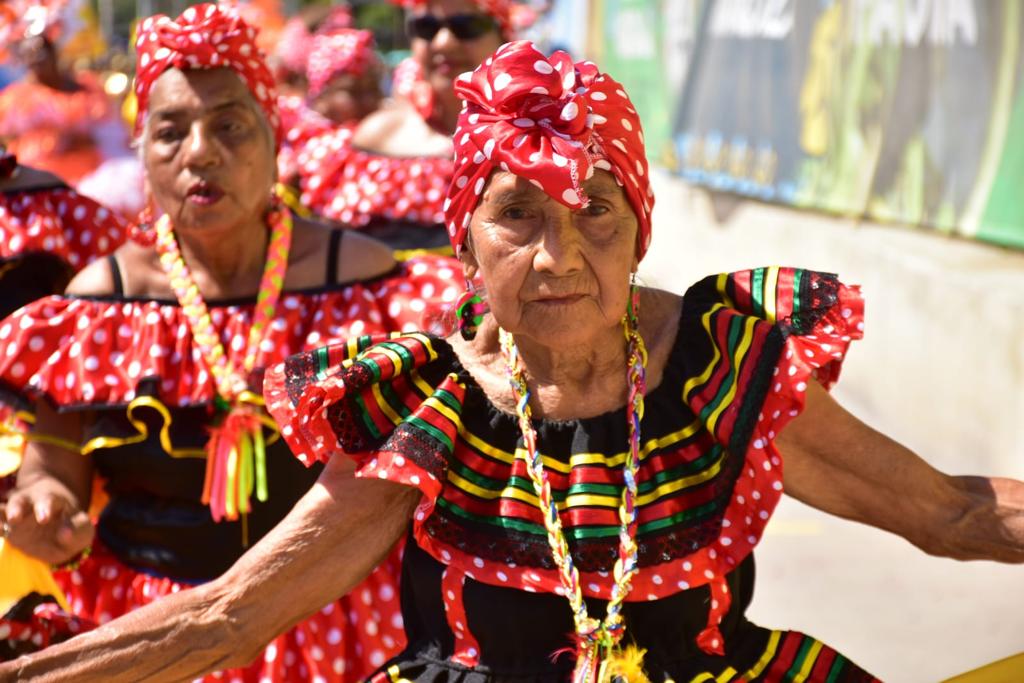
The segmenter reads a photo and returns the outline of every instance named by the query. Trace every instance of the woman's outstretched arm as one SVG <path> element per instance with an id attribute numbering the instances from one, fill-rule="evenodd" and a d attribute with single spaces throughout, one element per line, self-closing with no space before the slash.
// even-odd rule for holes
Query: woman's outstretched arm
<path id="1" fill-rule="evenodd" d="M 817 383 L 810 383 L 805 411 L 780 433 L 776 441 L 783 458 L 783 480 L 787 494 L 828 513 L 888 530 L 902 536 L 929 554 L 967 560 L 976 559 L 1024 563 L 1024 482 L 999 477 L 951 476 L 938 471 L 904 446 L 871 428 L 846 411 Z"/>
<path id="2" fill-rule="evenodd" d="M 69 641 L 0 666 L 0 681 L 188 681 L 208 671 L 248 665 L 271 639 L 356 586 L 383 559 L 406 530 L 420 495 L 417 490 L 384 481 L 353 478 L 351 460 L 341 456 L 331 459 L 319 479 L 285 519 L 235 563 L 223 576 L 209 583 L 164 598 Z"/>

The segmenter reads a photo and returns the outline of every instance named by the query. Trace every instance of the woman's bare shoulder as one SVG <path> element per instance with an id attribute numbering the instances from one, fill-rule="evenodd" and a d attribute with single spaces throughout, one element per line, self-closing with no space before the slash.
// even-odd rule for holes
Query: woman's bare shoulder
<path id="1" fill-rule="evenodd" d="M 331 244 L 332 233 L 341 230 L 341 237 L 337 243 L 335 283 L 369 280 L 385 274 L 394 269 L 396 262 L 391 248 L 381 242 L 353 230 L 343 229 L 333 225 L 305 219 L 296 219 L 289 273 L 286 279 L 286 289 L 300 289 L 332 284 L 323 280 L 328 274 L 328 250 Z"/>
<path id="2" fill-rule="evenodd" d="M 65 289 L 66 294 L 80 296 L 108 296 L 116 293 L 119 289 L 114 277 L 121 276 L 120 291 L 127 295 L 141 295 L 145 293 L 140 290 L 154 261 L 152 250 L 130 241 L 124 244 L 107 257 L 98 259 L 89 264 L 76 274 Z M 119 273 L 115 273 L 110 262 L 111 258 L 116 259 Z"/>

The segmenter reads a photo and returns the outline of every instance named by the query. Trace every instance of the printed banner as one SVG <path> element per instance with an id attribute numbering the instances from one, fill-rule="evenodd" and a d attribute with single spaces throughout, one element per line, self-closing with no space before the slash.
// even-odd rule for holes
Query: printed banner
<path id="1" fill-rule="evenodd" d="M 1019 200 L 1024 171 L 1024 59 L 1020 44 L 1023 18 L 1020 0 L 709 0 L 699 28 L 694 61 L 674 122 L 675 169 L 690 182 L 765 200 L 877 220 L 917 225 L 1024 249 L 1024 202 Z"/>

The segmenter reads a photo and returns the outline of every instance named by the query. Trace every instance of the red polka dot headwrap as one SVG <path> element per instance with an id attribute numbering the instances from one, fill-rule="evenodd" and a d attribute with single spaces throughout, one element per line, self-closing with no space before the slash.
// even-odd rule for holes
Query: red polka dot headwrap
<path id="1" fill-rule="evenodd" d="M 313 45 L 307 63 L 308 94 L 312 97 L 316 97 L 334 76 L 345 74 L 362 75 L 372 65 L 378 61 L 372 31 L 349 29 L 338 29 L 328 33 L 317 34 L 313 40 Z"/>
<path id="2" fill-rule="evenodd" d="M 575 62 L 564 52 L 555 52 L 549 59 L 529 41 L 506 43 L 473 72 L 460 75 L 455 84 L 456 92 L 465 102 L 454 137 L 456 168 L 445 204 L 445 222 L 454 248 L 458 255 L 489 175 L 497 167 L 529 180 L 569 208 L 584 208 L 589 201 L 580 186 L 597 168 L 611 172 L 621 186 L 638 219 L 637 257 L 641 259 L 649 246 L 653 198 L 639 117 L 622 86 L 590 62 Z"/>
<path id="3" fill-rule="evenodd" d="M 150 91 L 157 78 L 169 68 L 196 69 L 230 68 L 242 79 L 263 111 L 279 145 L 282 138 L 273 76 L 266 62 L 265 56 L 256 43 L 257 29 L 250 27 L 235 11 L 206 3 L 188 8 L 174 21 L 165 15 L 155 15 L 147 18 L 140 25 L 136 42 L 137 66 L 135 85 L 139 113 L 136 123 L 136 134 L 140 130 L 147 111 Z"/>

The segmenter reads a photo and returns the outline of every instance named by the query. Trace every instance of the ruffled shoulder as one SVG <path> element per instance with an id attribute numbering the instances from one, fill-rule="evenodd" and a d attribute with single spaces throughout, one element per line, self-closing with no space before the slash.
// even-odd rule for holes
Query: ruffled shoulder
<path id="1" fill-rule="evenodd" d="M 459 378 L 457 361 L 450 346 L 443 340 L 423 333 L 363 336 L 349 342 L 295 355 L 268 371 L 263 385 L 266 404 L 293 452 L 308 466 L 342 452 L 357 460 L 357 476 L 387 479 L 418 488 L 424 493 L 427 509 L 420 512 L 426 517 L 438 497 L 461 424 L 461 413 L 466 391 L 465 382 Z"/>
<path id="2" fill-rule="evenodd" d="M 128 233 L 128 225 L 123 217 L 92 200 L 68 188 L 51 189 L 0 194 L 0 260 L 12 259 L 31 253 L 47 253 L 58 257 L 77 270 L 94 260 L 111 252 L 123 243 Z"/>
<path id="3" fill-rule="evenodd" d="M 677 380 L 682 386 L 682 399 L 712 437 L 735 460 L 735 481 L 723 519 L 722 529 L 714 543 L 698 552 L 693 564 L 706 563 L 714 576 L 722 576 L 754 550 L 781 495 L 784 462 L 774 443 L 776 435 L 804 409 L 808 384 L 814 380 L 829 388 L 837 379 L 851 341 L 863 337 L 863 300 L 857 287 L 842 284 L 835 275 L 793 268 L 769 267 L 709 276 L 689 289 L 685 295 L 679 333 Z"/>
<path id="4" fill-rule="evenodd" d="M 717 440 L 735 452 L 742 453 L 755 430 L 775 433 L 802 408 L 808 381 L 816 380 L 828 389 L 839 377 L 841 365 L 852 340 L 863 337 L 863 301 L 858 287 L 843 285 L 835 275 L 794 268 L 768 267 L 709 276 L 688 289 L 684 299 L 679 338 L 686 342 L 682 356 L 683 398 Z"/>

